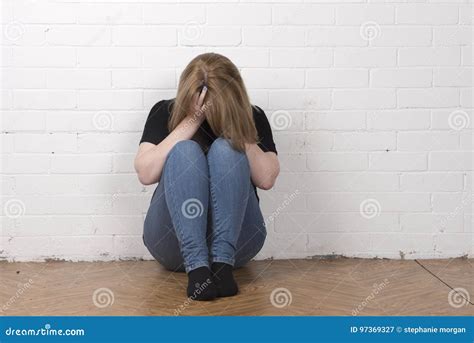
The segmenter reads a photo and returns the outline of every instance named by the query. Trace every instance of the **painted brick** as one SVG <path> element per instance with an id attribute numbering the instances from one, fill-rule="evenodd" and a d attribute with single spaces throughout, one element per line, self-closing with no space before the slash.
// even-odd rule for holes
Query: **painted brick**
<path id="1" fill-rule="evenodd" d="M 2 217 L 2 258 L 11 261 L 39 261 L 54 257 L 75 261 L 88 260 L 153 259 L 142 243 L 143 222 L 156 185 L 141 186 L 133 166 L 142 131 L 151 107 L 160 100 L 174 98 L 180 75 L 192 58 L 207 51 L 227 55 L 241 71 L 252 103 L 263 108 L 272 127 L 282 171 L 272 191 L 258 191 L 269 237 L 257 258 L 298 258 L 335 254 L 352 257 L 427 258 L 472 257 L 472 202 L 464 200 L 472 191 L 473 158 L 472 23 L 471 6 L 464 0 L 428 0 L 389 2 L 382 0 L 338 0 L 280 1 L 258 0 L 198 1 L 92 2 L 10 0 L 2 4 L 1 126 L 0 130 L 2 215 L 7 201 L 14 200 L 25 206 L 25 214 L 18 218 Z M 361 214 L 361 206 L 370 200 L 380 207 L 375 217 L 368 219 Z M 282 128 L 277 125 L 276 114 L 288 116 L 289 124 Z M 105 118 L 105 126 L 97 121 Z"/>

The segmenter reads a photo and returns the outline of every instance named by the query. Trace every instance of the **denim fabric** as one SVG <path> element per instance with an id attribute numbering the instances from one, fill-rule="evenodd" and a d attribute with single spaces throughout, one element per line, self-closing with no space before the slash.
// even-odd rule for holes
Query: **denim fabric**
<path id="1" fill-rule="evenodd" d="M 242 266 L 256 255 L 262 247 L 266 237 L 266 231 L 264 221 L 250 177 L 250 169 L 246 155 L 233 149 L 227 140 L 218 138 L 212 144 L 206 156 L 197 142 L 191 140 L 181 141 L 172 148 L 166 160 L 161 181 L 155 190 L 145 219 L 143 241 L 150 252 L 166 269 L 188 272 L 199 267 L 208 266 L 213 262 L 222 262 L 238 267 Z"/>

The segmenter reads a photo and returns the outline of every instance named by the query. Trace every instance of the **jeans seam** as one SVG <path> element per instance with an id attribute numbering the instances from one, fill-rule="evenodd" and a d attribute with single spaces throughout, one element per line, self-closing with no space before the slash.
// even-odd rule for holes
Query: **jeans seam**
<path id="1" fill-rule="evenodd" d="M 181 219 L 179 215 L 176 215 L 176 203 L 174 198 L 173 200 L 172 192 L 168 193 L 167 191 L 166 182 L 168 179 L 166 176 L 169 173 L 165 173 L 165 184 L 164 183 L 165 189 L 165 200 L 167 199 L 166 194 L 168 194 L 173 206 L 171 206 L 171 209 L 168 205 L 168 210 L 170 210 L 174 213 L 173 214 L 177 221 L 177 224 L 181 229 L 182 227 Z M 182 245 L 183 237 L 181 233 L 181 230 L 179 229 L 174 228 L 174 230 L 179 237 L 178 242 L 181 253 L 182 255 L 183 248 L 182 250 Z M 183 254 L 183 261 L 186 268 L 186 262 Z M 170 163 L 169 161 L 166 162 Z"/>
<path id="2" fill-rule="evenodd" d="M 215 198 L 215 194 L 214 183 L 210 177 L 210 185 L 211 201 L 211 205 L 214 210 L 215 223 L 215 227 L 211 231 L 211 247 L 210 252 L 212 256 L 210 257 L 214 259 L 213 245 L 214 235 L 213 230 L 214 232 L 218 226 L 219 228 L 220 220 L 219 216 L 220 210 L 219 212 L 219 207 Z M 208 163 L 210 162 L 208 159 Z M 210 171 L 210 167 L 209 165 L 209 169 Z"/>

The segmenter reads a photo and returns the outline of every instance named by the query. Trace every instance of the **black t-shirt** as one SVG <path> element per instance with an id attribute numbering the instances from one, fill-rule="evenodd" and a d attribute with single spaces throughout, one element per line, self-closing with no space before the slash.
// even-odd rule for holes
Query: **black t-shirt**
<path id="1" fill-rule="evenodd" d="M 140 142 L 147 142 L 157 145 L 169 135 L 168 124 L 174 99 L 170 100 L 163 100 L 154 105 L 148 116 Z M 263 110 L 257 106 L 252 106 L 254 120 L 258 136 L 258 146 L 265 152 L 277 152 L 273 138 L 271 128 L 266 116 Z M 212 143 L 217 138 L 210 127 L 206 120 L 204 121 L 193 138 L 199 143 L 206 152 Z"/>
<path id="2" fill-rule="evenodd" d="M 140 142 L 148 142 L 157 145 L 169 135 L 168 122 L 170 117 L 174 99 L 163 100 L 154 105 L 150 112 L 146 121 L 143 133 Z M 253 105 L 252 108 L 254 120 L 258 136 L 258 140 L 257 145 L 265 152 L 273 152 L 278 154 L 273 139 L 271 128 L 266 116 L 263 110 L 257 106 Z M 204 121 L 199 128 L 193 139 L 199 143 L 206 153 L 213 141 L 217 138 L 210 127 L 207 121 Z M 254 186 L 255 192 L 258 198 L 256 187 Z"/>

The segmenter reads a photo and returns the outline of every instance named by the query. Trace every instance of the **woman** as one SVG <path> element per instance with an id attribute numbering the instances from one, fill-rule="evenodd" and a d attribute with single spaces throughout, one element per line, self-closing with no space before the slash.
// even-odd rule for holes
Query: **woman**
<path id="1" fill-rule="evenodd" d="M 148 185 L 160 182 L 154 192 L 144 225 L 144 243 L 150 252 L 165 268 L 175 271 L 186 271 L 188 276 L 187 295 L 196 301 L 236 295 L 239 289 L 232 274 L 233 268 L 242 266 L 256 255 L 262 247 L 266 236 L 265 224 L 260 210 L 255 186 L 266 190 L 272 188 L 279 171 L 279 164 L 270 126 L 263 111 L 256 106 L 252 107 L 238 69 L 227 57 L 213 53 L 205 53 L 194 58 L 181 74 L 176 99 L 159 101 L 152 109 L 147 119 L 135 161 L 135 168 L 141 184 Z"/>

